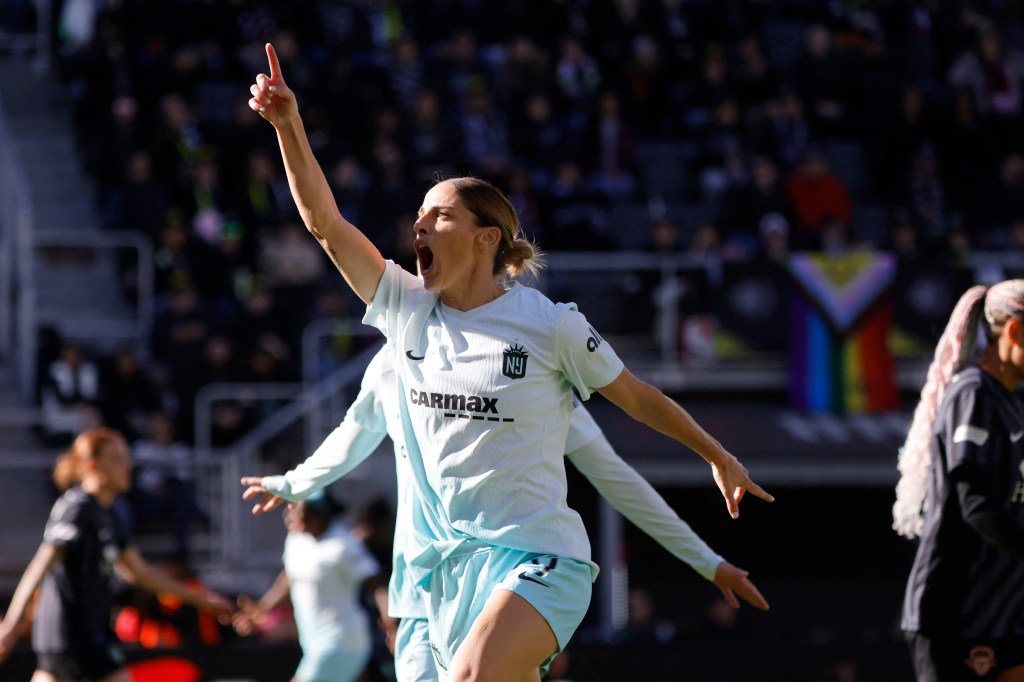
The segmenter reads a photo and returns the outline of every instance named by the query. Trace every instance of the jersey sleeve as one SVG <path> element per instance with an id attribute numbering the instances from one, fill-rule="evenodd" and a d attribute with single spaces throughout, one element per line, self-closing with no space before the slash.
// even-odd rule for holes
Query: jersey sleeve
<path id="1" fill-rule="evenodd" d="M 43 541 L 59 548 L 71 548 L 78 544 L 82 536 L 87 516 L 87 508 L 82 499 L 72 500 L 65 496 L 58 499 L 52 509 L 44 530 Z"/>
<path id="2" fill-rule="evenodd" d="M 583 400 L 588 399 L 592 391 L 606 386 L 618 377 L 624 366 L 613 349 L 588 322 L 583 314 L 569 306 L 559 322 L 556 341 L 559 363 L 568 380 L 572 383 Z"/>
<path id="3" fill-rule="evenodd" d="M 570 419 L 565 446 L 565 453 L 571 453 L 603 435 L 601 429 L 576 395 L 573 394 L 573 409 Z"/>
<path id="4" fill-rule="evenodd" d="M 424 292 L 420 278 L 407 272 L 391 260 L 386 260 L 385 268 L 372 301 L 368 305 L 362 321 L 366 324 L 377 328 L 390 340 L 396 339 L 399 328 L 399 321 L 408 308 Z"/>
<path id="5" fill-rule="evenodd" d="M 381 385 L 393 374 L 384 371 L 383 360 L 388 349 L 384 348 L 376 355 L 367 368 L 359 393 L 347 411 L 342 423 L 331 433 L 310 457 L 282 476 L 268 476 L 263 478 L 262 485 L 272 494 L 292 502 L 305 498 L 347 474 L 373 453 L 387 434 L 383 391 L 395 391 L 394 386 Z"/>
<path id="6" fill-rule="evenodd" d="M 724 559 L 710 548 L 676 513 L 650 484 L 618 455 L 604 436 L 600 435 L 579 449 L 567 453 L 567 457 L 613 507 L 677 558 L 689 565 L 704 578 L 713 582 L 717 567 Z M 581 405 L 575 412 L 584 410 Z"/>
<path id="7" fill-rule="evenodd" d="M 946 445 L 946 460 L 945 465 L 948 473 L 955 478 L 972 468 L 990 464 L 995 444 L 993 434 L 995 430 L 994 423 L 997 411 L 992 399 L 982 386 L 971 389 L 961 390 L 946 404 L 947 416 L 944 422 Z"/>

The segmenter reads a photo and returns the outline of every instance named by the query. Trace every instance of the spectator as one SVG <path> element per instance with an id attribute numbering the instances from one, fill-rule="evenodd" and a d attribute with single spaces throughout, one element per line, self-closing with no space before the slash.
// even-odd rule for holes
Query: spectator
<path id="1" fill-rule="evenodd" d="M 1020 115 L 1022 108 L 1022 88 L 1024 84 L 1024 56 L 1016 49 L 1007 48 L 1002 37 L 994 27 L 983 27 L 978 33 L 975 48 L 963 52 L 950 67 L 948 78 L 949 85 L 954 89 L 968 88 L 972 93 L 982 116 L 995 120 L 1012 118 Z"/>
<path id="2" fill-rule="evenodd" d="M 793 213 L 792 204 L 775 163 L 767 156 L 756 156 L 750 162 L 750 182 L 730 186 L 721 197 L 718 221 L 726 232 L 754 237 L 758 226 L 764 217 L 770 214 L 780 214 L 788 223 Z"/>
<path id="3" fill-rule="evenodd" d="M 909 175 L 908 185 L 911 214 L 916 224 L 920 225 L 925 234 L 931 238 L 940 238 L 945 230 L 945 192 L 934 150 L 930 144 L 923 144 L 918 152 Z"/>
<path id="4" fill-rule="evenodd" d="M 802 101 L 808 112 L 812 128 L 816 135 L 831 135 L 849 132 L 849 104 L 848 99 L 851 84 L 850 75 L 843 58 L 834 45 L 831 31 L 824 24 L 811 24 L 805 31 L 804 51 L 796 64 L 795 73 L 796 87 Z"/>
<path id="5" fill-rule="evenodd" d="M 621 116 L 621 100 L 615 92 L 605 92 L 599 97 L 597 114 L 588 127 L 583 146 L 588 182 L 600 192 L 611 202 L 626 202 L 637 197 L 639 186 L 633 153 L 634 140 L 632 132 Z"/>
<path id="6" fill-rule="evenodd" d="M 240 220 L 246 225 L 254 229 L 273 224 L 285 215 L 291 215 L 294 211 L 294 204 L 289 199 L 287 181 L 273 157 L 269 155 L 265 149 L 257 148 L 247 154 L 246 161 L 246 170 L 239 187 L 235 190 L 237 194 L 232 203 L 237 209 Z"/>
<path id="7" fill-rule="evenodd" d="M 506 44 L 505 59 L 496 81 L 497 94 L 502 102 L 511 105 L 527 100 L 534 93 L 550 93 L 554 85 L 551 81 L 551 69 L 548 56 L 528 35 L 517 35 Z"/>
<path id="8" fill-rule="evenodd" d="M 451 158 L 452 132 L 442 116 L 442 107 L 436 92 L 425 88 L 415 95 L 411 107 L 409 124 L 403 135 L 403 142 L 410 152 L 411 177 L 414 181 L 426 183 L 435 173 L 442 172 L 451 167 Z"/>
<path id="9" fill-rule="evenodd" d="M 611 250 L 615 244 L 603 231 L 607 224 L 607 212 L 604 198 L 586 185 L 580 166 L 570 161 L 564 161 L 558 165 L 554 177 L 548 186 L 542 201 L 543 222 L 546 228 L 543 244 L 551 251 L 576 249 L 583 244 L 587 250 Z"/>
<path id="10" fill-rule="evenodd" d="M 135 440 L 148 431 L 151 417 L 161 408 L 162 399 L 160 389 L 157 383 L 150 375 L 148 369 L 143 368 L 135 351 L 129 348 L 122 348 L 115 352 L 102 375 L 102 395 L 100 406 L 104 424 L 121 432 L 128 439 Z"/>
<path id="11" fill-rule="evenodd" d="M 552 101 L 547 95 L 541 92 L 534 92 L 524 99 L 521 112 L 515 119 L 515 124 L 510 131 L 514 155 L 528 167 L 531 175 L 540 178 L 547 179 L 552 174 L 552 169 L 563 155 L 573 148 L 573 140 L 570 133 L 556 115 Z"/>
<path id="12" fill-rule="evenodd" d="M 168 413 L 156 413 L 150 422 L 148 435 L 135 442 L 132 447 L 135 462 L 134 485 L 129 497 L 138 533 L 169 528 L 174 540 L 173 556 L 178 563 L 188 563 L 191 551 L 191 528 L 194 520 L 208 525 L 209 519 L 197 506 L 195 494 L 195 464 L 193 451 L 177 438 L 175 422 Z"/>
<path id="13" fill-rule="evenodd" d="M 102 425 L 102 415 L 99 407 L 102 391 L 100 371 L 96 364 L 84 356 L 80 345 L 72 341 L 64 341 L 59 357 L 46 368 L 46 376 L 42 391 L 42 415 L 43 427 L 47 437 L 60 439 L 73 437 L 79 432 Z"/>
<path id="14" fill-rule="evenodd" d="M 760 240 L 758 252 L 759 257 L 777 265 L 785 265 L 789 255 L 789 223 L 785 216 L 778 213 L 768 213 L 760 218 L 758 228 Z"/>
<path id="15" fill-rule="evenodd" d="M 164 186 L 153 176 L 151 158 L 148 152 L 137 149 L 126 158 L 124 173 L 124 181 L 114 186 L 108 194 L 105 209 L 105 228 L 113 230 L 137 230 L 153 238 L 164 223 L 168 211 L 173 203 Z"/>
<path id="16" fill-rule="evenodd" d="M 560 57 L 555 68 L 557 90 L 561 99 L 561 107 L 569 113 L 569 124 L 571 128 L 580 129 L 584 122 L 585 113 L 593 100 L 597 95 L 602 82 L 602 77 L 596 60 L 588 53 L 580 41 L 572 37 L 566 37 L 562 40 Z"/>
<path id="17" fill-rule="evenodd" d="M 458 134 L 456 139 L 461 140 L 461 161 L 463 166 L 479 174 L 490 177 L 501 177 L 508 167 L 510 156 L 507 125 L 504 115 L 495 105 L 484 81 L 477 81 L 470 85 L 467 92 L 463 96 L 458 118 Z"/>
<path id="18" fill-rule="evenodd" d="M 787 191 L 794 208 L 795 221 L 793 238 L 795 247 L 801 249 L 816 249 L 822 246 L 822 230 L 828 220 L 835 220 L 847 227 L 852 220 L 852 201 L 844 184 L 831 170 L 827 159 L 821 151 L 810 148 L 804 155 L 799 165 L 787 181 Z"/>
<path id="19" fill-rule="evenodd" d="M 803 103 L 794 92 L 785 92 L 778 101 L 769 103 L 768 108 L 771 131 L 770 147 L 774 155 L 787 171 L 796 166 L 804 156 L 810 143 L 811 136 L 810 125 L 805 117 Z"/>

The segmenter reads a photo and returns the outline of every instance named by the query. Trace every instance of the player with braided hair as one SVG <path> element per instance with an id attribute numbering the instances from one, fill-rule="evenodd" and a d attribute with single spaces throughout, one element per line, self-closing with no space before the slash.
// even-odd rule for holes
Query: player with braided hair
<path id="1" fill-rule="evenodd" d="M 1024 403 L 1013 390 L 1024 378 L 1024 280 L 1006 280 L 990 287 L 974 286 L 958 302 L 939 341 L 898 463 L 901 474 L 894 511 L 894 530 L 908 537 L 921 536 L 906 590 L 901 626 L 906 631 L 918 682 L 940 682 L 987 679 L 1009 682 L 1024 680 Z M 985 344 L 977 360 L 974 352 L 979 328 L 983 331 Z"/>

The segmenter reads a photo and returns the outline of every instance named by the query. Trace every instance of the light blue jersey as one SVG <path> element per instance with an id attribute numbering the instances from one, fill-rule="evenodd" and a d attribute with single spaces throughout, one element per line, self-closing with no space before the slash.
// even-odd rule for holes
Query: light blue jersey
<path id="1" fill-rule="evenodd" d="M 575 388 L 583 398 L 617 378 L 624 366 L 609 346 L 572 305 L 555 304 L 535 290 L 516 284 L 496 300 L 468 311 L 450 309 L 423 288 L 422 281 L 389 261 L 363 321 L 385 332 L 398 379 L 402 432 L 423 514 L 414 521 L 407 559 L 418 583 L 462 545 L 487 545 L 565 557 L 591 563 L 590 545 L 580 516 L 566 504 L 567 489 L 563 456 Z"/>

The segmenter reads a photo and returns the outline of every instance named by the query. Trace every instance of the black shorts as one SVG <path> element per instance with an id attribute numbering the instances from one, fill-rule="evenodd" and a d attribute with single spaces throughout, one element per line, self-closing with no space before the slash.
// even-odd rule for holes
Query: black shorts
<path id="1" fill-rule="evenodd" d="M 966 682 L 995 681 L 999 673 L 1024 663 L 1024 637 L 983 639 L 948 637 L 928 637 L 918 633 L 906 633 L 917 682 Z"/>
<path id="2" fill-rule="evenodd" d="M 113 644 L 104 646 L 78 649 L 58 652 L 36 652 L 37 668 L 68 682 L 93 682 L 124 668 L 126 659 L 120 648 Z"/>

